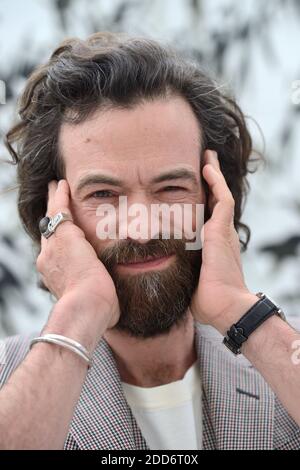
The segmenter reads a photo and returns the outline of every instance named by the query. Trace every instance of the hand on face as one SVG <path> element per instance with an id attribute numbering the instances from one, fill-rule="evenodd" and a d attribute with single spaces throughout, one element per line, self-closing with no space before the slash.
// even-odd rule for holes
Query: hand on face
<path id="1" fill-rule="evenodd" d="M 220 168 L 216 152 L 208 150 L 204 153 L 205 163 L 203 170 L 203 175 L 209 186 L 210 193 L 208 203 L 210 210 L 211 216 L 202 229 L 202 264 L 198 286 L 192 300 L 190 307 L 192 313 L 197 321 L 211 325 L 223 332 L 242 316 L 244 308 L 255 302 L 255 296 L 249 292 L 246 286 L 241 263 L 239 238 L 234 226 L 234 200 Z"/>
<path id="2" fill-rule="evenodd" d="M 41 240 L 41 250 L 36 263 L 38 271 L 41 273 L 43 282 L 53 295 L 59 300 L 62 296 L 73 295 L 79 299 L 87 299 L 87 303 L 94 302 L 98 307 L 101 314 L 101 307 L 106 311 L 110 312 L 108 327 L 114 326 L 119 318 L 118 299 L 113 281 L 103 264 L 98 258 L 94 249 L 86 239 L 83 231 L 71 221 L 65 221 L 56 228 L 54 233 L 47 239 L 42 235 Z M 49 182 L 47 216 L 51 217 L 62 211 L 72 216 L 70 206 L 69 186 L 65 179 L 58 182 L 54 181 Z"/>

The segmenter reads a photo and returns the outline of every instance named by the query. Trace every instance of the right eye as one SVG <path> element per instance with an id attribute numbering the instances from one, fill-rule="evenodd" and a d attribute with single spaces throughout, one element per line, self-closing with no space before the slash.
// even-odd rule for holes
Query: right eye
<path id="1" fill-rule="evenodd" d="M 113 197 L 114 195 L 114 193 L 112 191 L 108 190 L 99 190 L 90 194 L 89 197 L 98 198 L 106 198 Z"/>

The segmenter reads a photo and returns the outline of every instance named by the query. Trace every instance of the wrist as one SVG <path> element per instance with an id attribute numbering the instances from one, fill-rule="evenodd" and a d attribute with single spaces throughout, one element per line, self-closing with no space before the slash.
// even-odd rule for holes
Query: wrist
<path id="1" fill-rule="evenodd" d="M 257 296 L 251 292 L 247 292 L 235 296 L 235 297 L 227 308 L 223 312 L 215 322 L 212 326 L 213 326 L 224 336 L 233 324 L 237 323 L 248 310 L 259 300 Z"/>
<path id="2" fill-rule="evenodd" d="M 52 333 L 66 336 L 80 343 L 91 352 L 92 352 L 108 327 L 111 317 L 111 309 L 104 301 L 103 303 L 98 299 L 96 301 L 82 293 L 72 293 L 62 296 L 54 306 L 51 312 L 48 320 L 41 334 Z"/>
<path id="3" fill-rule="evenodd" d="M 265 351 L 275 349 L 281 342 L 285 346 L 287 351 L 291 343 L 287 331 L 290 331 L 290 328 L 288 324 L 280 319 L 277 315 L 272 315 L 251 334 L 247 341 L 242 345 L 242 352 L 246 357 L 250 357 L 252 362 L 254 357 L 258 358 L 262 358 L 261 352 L 265 349 Z M 284 343 L 287 339 L 287 344 Z"/>

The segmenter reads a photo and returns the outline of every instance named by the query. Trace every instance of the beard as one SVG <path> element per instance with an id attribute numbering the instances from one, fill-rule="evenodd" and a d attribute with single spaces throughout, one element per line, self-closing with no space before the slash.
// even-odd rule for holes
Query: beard
<path id="1" fill-rule="evenodd" d="M 137 338 L 151 338 L 169 332 L 172 327 L 184 323 L 188 318 L 188 308 L 198 283 L 201 266 L 201 250 L 185 250 L 186 239 L 152 239 L 143 244 L 132 240 L 120 241 L 113 246 L 107 248 L 99 255 L 99 259 L 104 265 L 113 279 L 115 285 L 120 307 L 120 319 L 113 329 L 120 331 Z M 168 267 L 125 275 L 118 273 L 116 268 L 118 263 L 124 263 L 142 261 L 149 257 L 159 257 L 166 256 L 175 254 L 175 258 Z"/>

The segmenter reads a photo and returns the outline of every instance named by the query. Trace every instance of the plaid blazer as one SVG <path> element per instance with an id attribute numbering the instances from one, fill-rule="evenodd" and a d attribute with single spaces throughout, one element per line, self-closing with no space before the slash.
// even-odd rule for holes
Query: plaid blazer
<path id="1" fill-rule="evenodd" d="M 203 434 L 203 449 L 300 449 L 300 428 L 288 414 L 263 378 L 243 356 L 234 357 L 222 344 L 222 337 L 213 328 L 195 323 L 195 328 L 198 362 L 202 378 Z M 64 449 L 149 449 L 147 444 L 126 401 L 113 353 L 106 340 L 102 338 L 94 353 L 94 364 L 87 374 L 69 429 L 64 445 Z M 0 388 L 25 357 L 30 339 L 35 335 L 19 335 L 7 338 L 4 342 L 6 355 L 6 364 L 0 368 Z"/>

